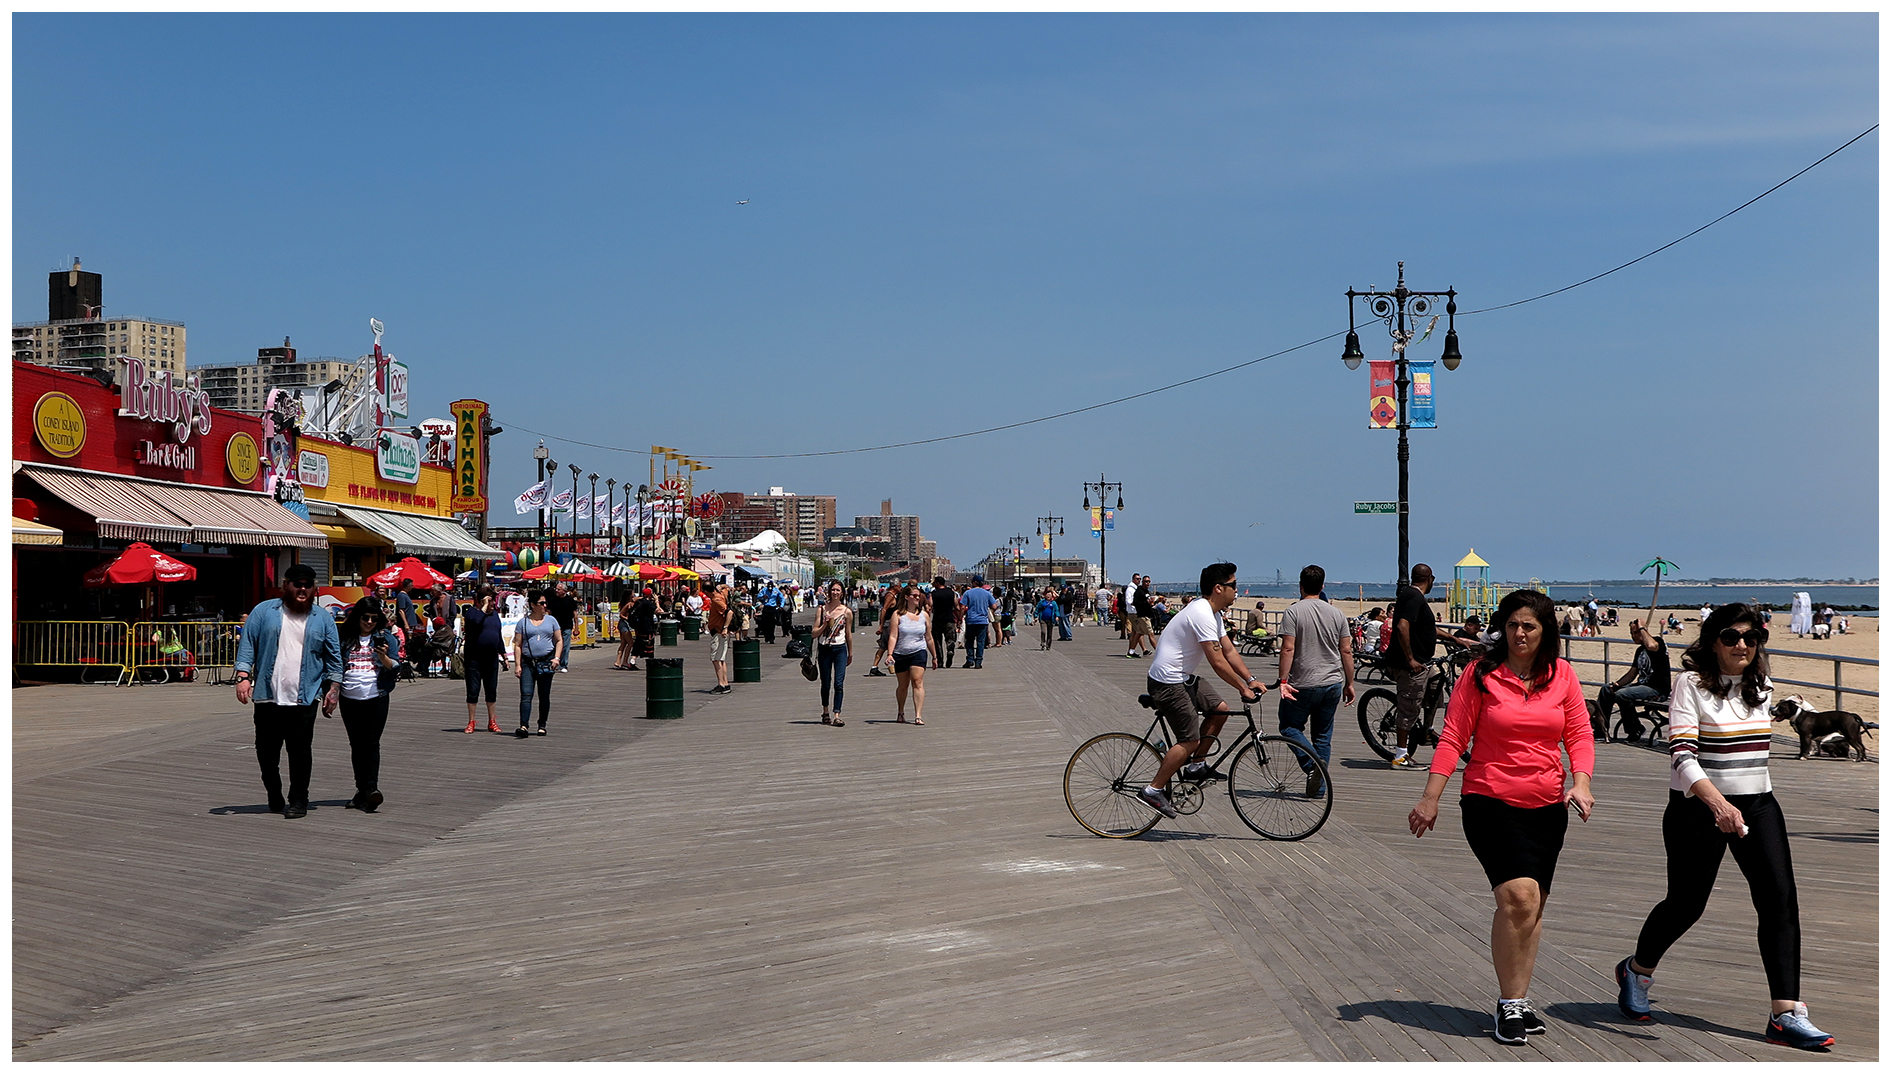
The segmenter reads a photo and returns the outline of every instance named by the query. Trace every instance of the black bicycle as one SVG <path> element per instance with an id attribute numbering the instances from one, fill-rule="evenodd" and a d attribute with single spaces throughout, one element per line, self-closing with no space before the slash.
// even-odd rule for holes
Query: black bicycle
<path id="1" fill-rule="evenodd" d="M 1202 807 L 1208 782 L 1225 781 L 1236 813 L 1249 828 L 1268 839 L 1288 841 L 1304 839 L 1320 829 L 1332 812 L 1333 792 L 1327 768 L 1312 751 L 1288 738 L 1258 733 L 1251 707 L 1234 713 L 1246 718 L 1247 726 L 1233 742 L 1232 760 L 1223 766 L 1213 759 L 1222 754 L 1219 742 L 1211 739 L 1208 772 L 1191 779 L 1178 772 L 1169 782 L 1170 802 L 1179 814 L 1191 815 Z M 1078 746 L 1067 764 L 1064 779 L 1065 800 L 1074 818 L 1091 833 L 1108 838 L 1133 838 L 1151 829 L 1163 816 L 1140 798 L 1140 790 L 1153 780 L 1169 747 L 1159 714 L 1142 737 L 1118 731 L 1099 735 Z M 1155 707 L 1146 693 L 1138 698 L 1143 708 Z"/>
<path id="2" fill-rule="evenodd" d="M 1437 744 L 1440 729 L 1437 725 L 1438 714 L 1447 708 L 1453 686 L 1463 670 L 1477 655 L 1468 650 L 1460 649 L 1431 659 L 1427 663 L 1438 669 L 1427 686 L 1420 705 L 1420 711 L 1407 733 L 1407 750 L 1414 766 L 1419 764 L 1419 749 Z M 1396 689 L 1372 688 L 1361 694 L 1356 704 L 1359 727 L 1366 744 L 1380 757 L 1389 761 L 1394 757 L 1398 744 Z"/>

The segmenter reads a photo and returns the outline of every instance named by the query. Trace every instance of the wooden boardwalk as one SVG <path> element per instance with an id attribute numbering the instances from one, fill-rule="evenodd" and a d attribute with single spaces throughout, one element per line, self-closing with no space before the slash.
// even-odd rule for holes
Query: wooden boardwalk
<path id="1" fill-rule="evenodd" d="M 1878 1055 L 1877 764 L 1775 761 L 1775 779 L 1792 828 L 1806 938 L 1806 999 L 1841 1046 L 1825 1057 L 1761 1042 L 1765 994 L 1743 882 L 1729 861 L 1713 910 L 1662 965 L 1655 1026 L 1622 1022 L 1609 973 L 1660 891 L 1665 759 L 1627 746 L 1602 748 L 1596 821 L 1573 829 L 1550 908 L 1534 995 L 1552 1030 L 1517 1049 L 1490 1040 L 1489 893 L 1447 807 L 1435 835 L 1413 842 L 1402 821 L 1423 780 L 1372 760 L 1350 723 L 1335 735 L 1335 817 L 1310 841 L 1275 844 L 1247 833 L 1222 798 L 1135 841 L 1096 840 L 1075 825 L 1061 801 L 1062 764 L 1083 737 L 1142 723 L 1132 700 L 1148 664 L 1119 658 L 1114 633 L 1087 627 L 1048 655 L 1025 645 L 990 652 L 986 670 L 931 672 L 926 728 L 892 723 L 892 679 L 851 676 L 846 729 L 821 727 L 814 687 L 765 647 L 763 683 L 712 697 L 704 644 L 684 642 L 690 715 L 679 721 L 643 721 L 642 675 L 610 671 L 608 651 L 585 652 L 557 683 L 550 737 L 464 736 L 459 682 L 408 683 L 397 692 L 384 747 L 386 807 L 371 817 L 340 808 L 351 789 L 340 721 L 318 723 L 313 812 L 294 823 L 263 811 L 245 713 L 224 688 L 45 688 L 14 691 L 14 1055 L 15 1059 L 326 1060 L 528 1059 L 755 1060 L 1207 1059 L 1875 1060 Z"/>

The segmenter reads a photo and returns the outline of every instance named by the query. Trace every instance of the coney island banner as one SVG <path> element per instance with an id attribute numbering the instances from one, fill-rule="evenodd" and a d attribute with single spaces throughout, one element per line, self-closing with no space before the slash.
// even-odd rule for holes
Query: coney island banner
<path id="1" fill-rule="evenodd" d="M 1090 510 L 1090 521 L 1091 537 L 1101 536 L 1103 523 L 1103 508 L 1093 506 Z"/>
<path id="2" fill-rule="evenodd" d="M 1384 429 L 1396 427 L 1398 420 L 1394 361 L 1370 361 L 1369 366 L 1369 428 Z"/>
<path id="3" fill-rule="evenodd" d="M 1409 406 L 1409 428 L 1436 428 L 1433 385 L 1434 381 L 1434 360 L 1409 361 L 1408 366 L 1412 378 Z"/>

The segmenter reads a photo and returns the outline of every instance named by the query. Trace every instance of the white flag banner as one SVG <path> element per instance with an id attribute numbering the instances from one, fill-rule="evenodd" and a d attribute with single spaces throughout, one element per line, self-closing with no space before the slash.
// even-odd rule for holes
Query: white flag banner
<path id="1" fill-rule="evenodd" d="M 516 514 L 522 515 L 532 513 L 546 505 L 547 482 L 541 481 L 530 488 L 514 500 Z"/>
<path id="2" fill-rule="evenodd" d="M 610 495 L 593 497 L 592 506 L 592 515 L 599 519 L 604 519 L 610 508 Z"/>
<path id="3" fill-rule="evenodd" d="M 550 501 L 551 510 L 555 513 L 568 513 L 572 510 L 573 494 L 570 489 L 553 495 Z"/>
<path id="4" fill-rule="evenodd" d="M 614 524 L 624 524 L 627 519 L 627 510 L 628 504 L 624 503 L 619 503 L 612 507 L 610 513 L 610 522 Z"/>
<path id="5" fill-rule="evenodd" d="M 576 517 L 580 519 L 589 519 L 591 516 L 591 500 L 588 498 L 578 498 L 576 502 Z"/>

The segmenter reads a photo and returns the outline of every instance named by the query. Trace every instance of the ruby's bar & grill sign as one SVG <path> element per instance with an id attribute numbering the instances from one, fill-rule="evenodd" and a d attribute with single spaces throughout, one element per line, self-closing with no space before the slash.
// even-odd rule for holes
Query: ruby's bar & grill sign
<path id="1" fill-rule="evenodd" d="M 193 433 L 208 435 L 212 427 L 211 407 L 207 393 L 200 389 L 198 378 L 192 375 L 181 388 L 170 371 L 150 374 L 140 360 L 122 360 L 122 375 L 119 385 L 120 404 L 117 415 L 168 425 L 173 438 L 171 442 L 142 441 L 137 448 L 137 460 L 148 466 L 193 471 L 198 467 L 197 447 L 189 443 Z"/>

